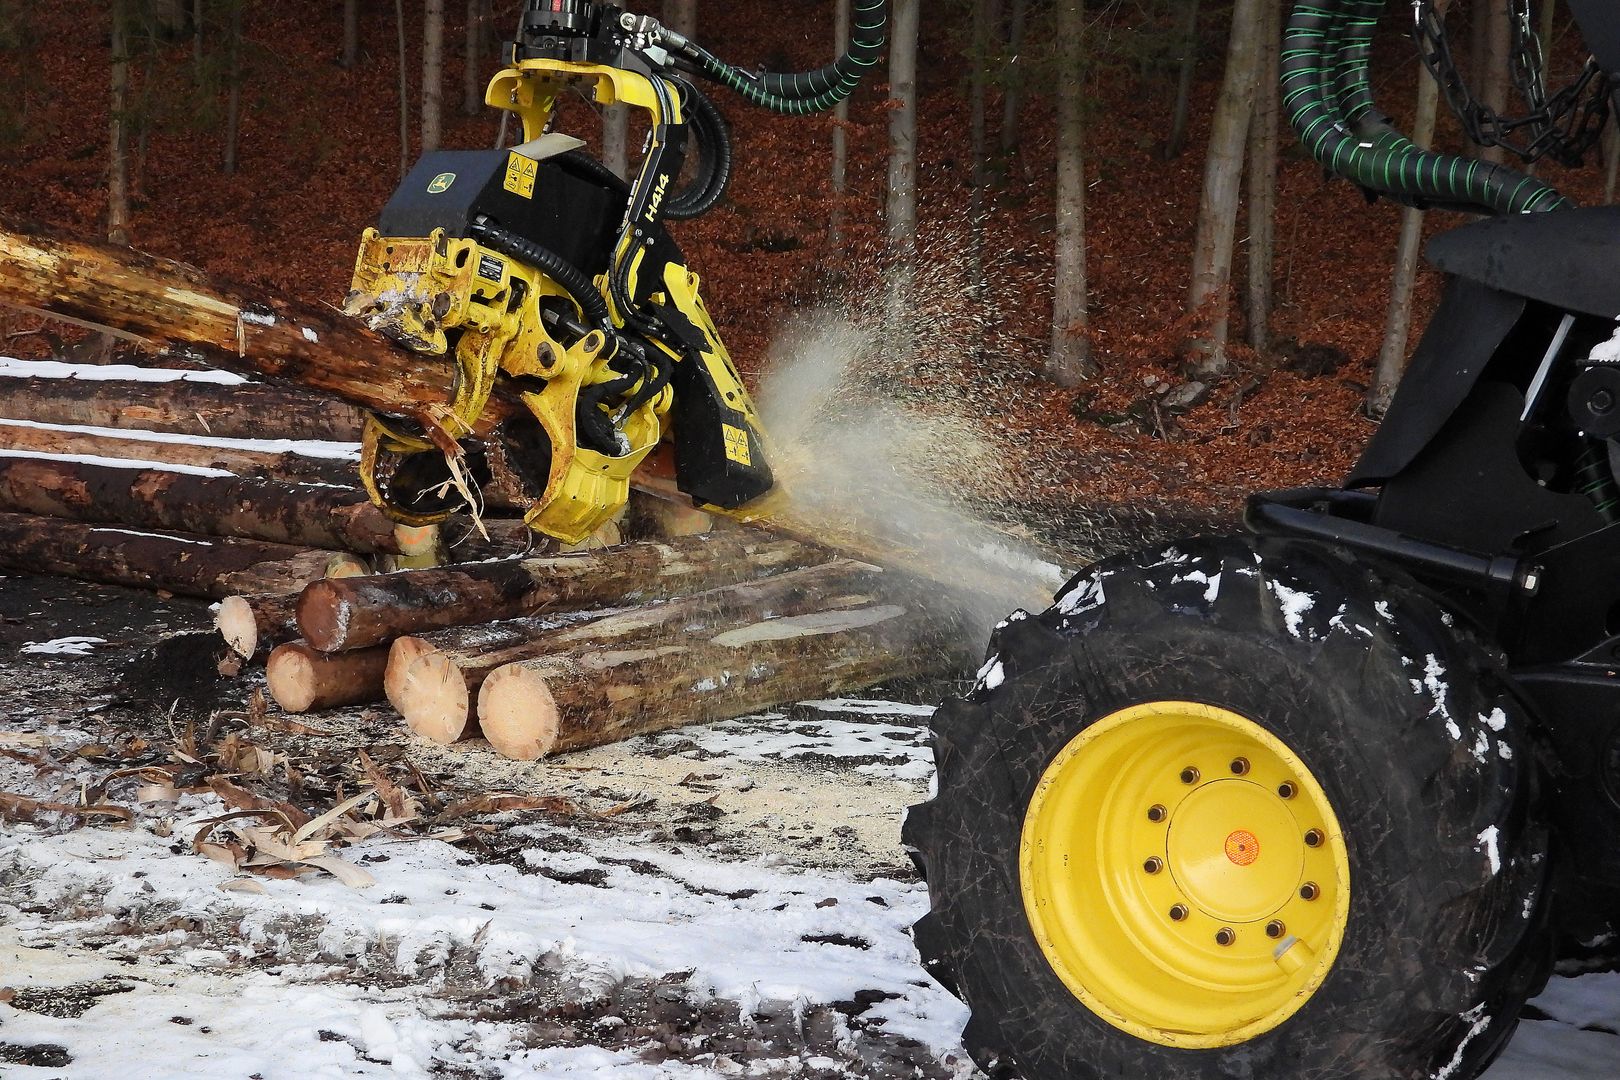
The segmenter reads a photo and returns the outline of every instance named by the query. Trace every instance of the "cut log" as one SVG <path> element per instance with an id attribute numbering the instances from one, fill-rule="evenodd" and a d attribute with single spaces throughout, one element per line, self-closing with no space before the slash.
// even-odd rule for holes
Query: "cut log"
<path id="1" fill-rule="evenodd" d="M 529 618 L 484 626 L 442 631 L 424 638 L 404 637 L 393 644 L 403 657 L 392 665 L 384 687 L 390 701 L 414 731 L 443 732 L 458 737 L 471 717 L 474 695 L 490 672 L 504 665 L 528 659 L 578 653 L 658 650 L 680 643 L 688 634 L 736 629 L 769 618 L 863 607 L 874 603 L 884 575 L 873 566 L 842 560 L 729 586 L 660 604 L 651 604 L 594 619 L 559 626 L 555 619 Z M 408 651 L 419 654 L 407 664 L 403 658 Z"/>
<path id="2" fill-rule="evenodd" d="M 331 553 L 257 541 L 150 532 L 69 522 L 56 518 L 0 513 L 0 568 L 21 572 L 61 575 L 85 580 L 217 599 L 236 593 L 291 592 L 323 576 Z"/>
<path id="3" fill-rule="evenodd" d="M 380 700 L 383 677 L 388 661 L 388 650 L 382 647 L 328 656 L 317 651 L 302 642 L 291 642 L 279 646 L 271 652 L 266 667 L 267 686 L 272 697 L 283 710 L 292 713 L 304 713 Z"/>
<path id="4" fill-rule="evenodd" d="M 388 661 L 384 674 L 382 696 L 394 701 L 403 702 L 411 711 L 409 715 L 417 717 L 420 726 L 407 723 L 420 735 L 442 745 L 448 745 L 467 735 L 467 715 L 464 711 L 459 717 L 447 711 L 433 709 L 430 703 L 440 696 L 423 683 L 418 683 L 411 672 L 415 661 L 435 647 L 423 638 L 410 637 L 397 640 L 388 647 Z M 424 669 L 423 677 L 431 677 L 432 672 Z"/>
<path id="5" fill-rule="evenodd" d="M 142 437 L 141 433 L 104 429 L 74 430 L 22 422 L 0 420 L 0 451 L 12 452 L 7 456 L 47 454 L 64 457 L 137 461 L 151 465 L 168 464 L 251 477 L 263 477 L 288 482 L 314 482 L 356 488 L 358 452 L 354 458 L 314 456 L 290 451 L 273 451 L 198 441 L 173 441 Z"/>
<path id="6" fill-rule="evenodd" d="M 0 302 L 148 343 L 174 347 L 185 356 L 214 367 L 305 386 L 370 409 L 430 420 L 430 409 L 450 401 L 454 368 L 441 357 L 408 352 L 330 307 L 280 300 L 269 304 L 253 301 L 246 290 L 206 275 L 189 265 L 109 245 L 73 240 L 9 220 L 0 220 Z M 477 432 L 483 435 L 515 410 L 511 401 L 497 395 L 477 420 Z"/>
<path id="7" fill-rule="evenodd" d="M 141 429 L 189 435 L 245 439 L 308 439 L 324 441 L 358 442 L 363 418 L 359 409 L 313 393 L 253 383 L 234 386 L 179 380 L 163 382 L 42 378 L 8 378 L 0 384 L 0 411 L 6 418 L 30 420 L 49 424 Z"/>
<path id="8" fill-rule="evenodd" d="M 801 566 L 824 557 L 808 545 L 741 531 L 729 535 L 661 543 L 630 544 L 609 550 L 403 572 L 340 582 L 325 582 L 306 590 L 298 605 L 298 622 L 305 640 L 325 652 L 376 645 L 407 634 L 513 618 L 542 611 L 640 603 L 680 595 Z"/>
<path id="9" fill-rule="evenodd" d="M 216 628 L 232 651 L 245 659 L 252 659 L 264 646 L 279 644 L 297 637 L 295 611 L 298 593 L 226 596 L 221 602 L 215 621 Z"/>
<path id="10" fill-rule="evenodd" d="M 400 552 L 393 523 L 355 491 L 326 487 L 301 487 L 233 476 L 206 476 L 167 470 L 109 466 L 67 460 L 0 457 L 0 511 L 54 516 L 85 522 L 108 522 L 173 531 L 246 538 L 305 547 L 320 547 L 371 554 Z"/>

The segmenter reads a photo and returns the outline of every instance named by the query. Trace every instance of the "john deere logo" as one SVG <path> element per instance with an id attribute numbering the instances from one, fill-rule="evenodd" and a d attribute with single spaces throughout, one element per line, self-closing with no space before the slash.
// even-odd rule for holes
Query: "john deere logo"
<path id="1" fill-rule="evenodd" d="M 433 179 L 427 189 L 430 194 L 442 193 L 450 188 L 456 179 L 456 174 L 448 172 L 438 175 Z"/>

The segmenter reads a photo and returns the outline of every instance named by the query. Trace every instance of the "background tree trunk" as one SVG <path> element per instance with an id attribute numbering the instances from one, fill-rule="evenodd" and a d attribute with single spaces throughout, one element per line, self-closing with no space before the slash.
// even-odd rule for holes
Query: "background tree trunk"
<path id="1" fill-rule="evenodd" d="M 1605 127 L 1602 138 L 1602 150 L 1606 172 L 1604 204 L 1614 204 L 1616 197 L 1617 183 L 1620 179 L 1620 117 L 1611 117 L 1610 121 Z"/>
<path id="2" fill-rule="evenodd" d="M 1387 411 L 1406 364 L 1415 284 L 1419 268 L 1424 212 L 1413 208 L 1403 210 L 1384 336 L 1375 369 L 1373 384 L 1368 391 L 1366 406 L 1369 415 L 1380 418 Z M 1427 69 L 1420 64 L 1415 118 L 1410 138 L 1420 148 L 1427 148 L 1433 143 L 1438 111 L 1439 88 Z"/>
<path id="3" fill-rule="evenodd" d="M 444 0 L 425 0 L 424 11 L 422 118 L 421 150 L 424 154 L 438 149 L 441 142 L 442 128 L 444 10 Z"/>
<path id="4" fill-rule="evenodd" d="M 1084 0 L 1059 0 L 1057 30 L 1060 61 L 1057 116 L 1057 142 L 1056 253 L 1054 269 L 1054 297 L 1050 352 L 1045 369 L 1048 377 L 1061 386 L 1073 387 L 1097 373 L 1087 334 L 1088 312 L 1084 216 L 1085 200 L 1082 121 Z"/>
<path id="5" fill-rule="evenodd" d="M 1183 0 L 1183 19 L 1180 28 L 1180 53 L 1177 85 L 1170 126 L 1165 145 L 1165 155 L 1168 160 L 1178 157 L 1185 151 L 1192 89 L 1196 73 L 1199 45 L 1197 30 L 1200 0 Z"/>
<path id="6" fill-rule="evenodd" d="M 344 0 L 343 21 L 343 46 L 341 60 L 341 66 L 347 69 L 351 69 L 357 66 L 360 46 L 359 21 L 359 0 Z"/>
<path id="7" fill-rule="evenodd" d="M 1260 15 L 1261 47 L 1254 112 L 1249 139 L 1248 189 L 1249 259 L 1247 286 L 1248 343 L 1258 352 L 1268 349 L 1274 290 L 1273 273 L 1275 246 L 1279 133 L 1280 55 L 1282 25 L 1281 6 L 1274 0 L 1267 0 Z"/>
<path id="8" fill-rule="evenodd" d="M 840 252 L 845 224 L 848 156 L 848 138 L 849 102 L 847 98 L 836 105 L 832 134 L 832 148 L 830 186 L 832 201 L 829 218 L 829 241 L 834 256 Z M 851 0 L 835 0 L 835 25 L 834 29 L 835 55 L 841 55 L 850 40 Z"/>
<path id="9" fill-rule="evenodd" d="M 228 92 L 223 171 L 227 174 L 233 174 L 237 171 L 241 112 L 241 88 L 243 80 L 241 53 L 245 0 L 231 0 L 227 36 L 227 76 L 229 85 Z"/>
<path id="10" fill-rule="evenodd" d="M 114 244 L 128 244 L 129 198 L 128 130 L 130 68 L 127 0 L 111 0 L 111 74 L 108 238 Z"/>
<path id="11" fill-rule="evenodd" d="M 193 53 L 193 80 L 198 86 L 203 82 L 204 70 L 204 0 L 193 0 L 192 23 Z"/>
<path id="12" fill-rule="evenodd" d="M 629 108 L 621 105 L 613 105 L 602 108 L 602 160 L 614 173 L 624 179 L 629 179 L 628 149 L 629 133 Z"/>
<path id="13" fill-rule="evenodd" d="M 466 116 L 477 116 L 483 107 L 485 87 L 481 46 L 485 31 L 483 23 L 487 16 L 487 0 L 468 0 L 467 5 L 465 44 L 464 92 L 462 110 Z"/>
<path id="14" fill-rule="evenodd" d="M 1208 322 L 1187 345 L 1186 355 L 1199 375 L 1223 374 L 1226 366 L 1225 346 L 1229 330 L 1229 305 L 1227 300 L 1249 125 L 1254 106 L 1256 71 L 1260 59 L 1261 6 L 1273 0 L 1235 0 L 1225 74 L 1216 109 L 1207 154 L 1199 213 L 1188 307 L 1192 313 L 1208 307 Z"/>
<path id="15" fill-rule="evenodd" d="M 1021 56 L 1027 28 L 1028 0 L 1012 0 L 1007 44 L 1009 59 L 1004 71 L 1004 91 L 1002 124 L 1000 134 L 1000 148 L 1003 156 L 1009 158 L 1017 152 L 1019 137 L 1019 117 L 1022 99 L 1024 65 Z"/>
<path id="16" fill-rule="evenodd" d="M 400 166 L 400 174 L 403 179 L 410 167 L 410 150 L 409 127 L 410 109 L 407 67 L 408 63 L 408 51 L 403 0 L 394 0 L 397 36 L 397 59 L 399 90 Z"/>
<path id="17" fill-rule="evenodd" d="M 985 196 L 987 181 L 987 155 L 986 114 L 990 58 L 991 12 L 992 0 L 973 0 L 972 9 L 970 55 L 970 109 L 969 275 L 968 288 L 975 298 L 982 296 L 985 286 L 984 270 Z"/>
<path id="18" fill-rule="evenodd" d="M 889 318 L 891 357 L 906 364 L 914 346 L 907 328 L 915 271 L 917 220 L 917 55 L 921 0 L 896 0 L 891 6 L 889 145 L 888 186 L 886 217 L 889 264 Z"/>
<path id="19" fill-rule="evenodd" d="M 1484 64 L 1480 72 L 1480 99 L 1482 103 L 1499 114 L 1505 112 L 1509 92 L 1512 31 L 1511 16 L 1506 3 L 1487 2 L 1480 13 L 1484 18 Z M 1484 147 L 1478 156 L 1487 161 L 1499 163 L 1505 161 L 1505 151 L 1500 147 Z"/>
<path id="20" fill-rule="evenodd" d="M 662 19 L 663 24 L 690 38 L 697 34 L 697 0 L 664 0 Z"/>

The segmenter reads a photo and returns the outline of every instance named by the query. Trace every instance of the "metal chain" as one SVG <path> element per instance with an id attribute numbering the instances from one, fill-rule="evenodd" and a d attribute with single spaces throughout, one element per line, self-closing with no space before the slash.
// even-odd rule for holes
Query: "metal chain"
<path id="1" fill-rule="evenodd" d="M 1455 64 L 1445 26 L 1445 16 L 1434 0 L 1412 0 L 1413 18 L 1412 33 L 1423 62 L 1437 82 L 1449 106 L 1472 141 L 1482 146 L 1499 146 L 1530 163 L 1546 157 L 1568 166 L 1577 166 L 1599 138 L 1611 111 L 1611 81 L 1592 58 L 1576 81 L 1549 98 L 1546 90 L 1545 65 L 1541 41 L 1533 26 L 1530 0 L 1495 0 L 1508 3 L 1512 27 L 1511 78 L 1528 111 L 1516 116 L 1503 116 L 1477 98 Z"/>

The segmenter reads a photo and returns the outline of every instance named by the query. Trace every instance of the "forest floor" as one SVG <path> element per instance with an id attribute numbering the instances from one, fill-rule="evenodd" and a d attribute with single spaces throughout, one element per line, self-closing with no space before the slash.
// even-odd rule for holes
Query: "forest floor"
<path id="1" fill-rule="evenodd" d="M 15 802 L 0 836 L 0 1073 L 20 1078 L 247 1078 L 572 1076 L 619 1080 L 708 1080 L 723 1077 L 976 1077 L 956 1039 L 965 1011 L 920 968 L 907 928 L 926 909 L 926 893 L 897 842 L 904 807 L 925 797 L 933 771 L 924 724 L 945 684 L 887 687 L 868 699 L 809 702 L 739 721 L 654 735 L 540 764 L 512 764 L 475 745 L 445 749 L 406 737 L 378 711 L 354 709 L 299 723 L 251 703 L 252 682 L 219 682 L 206 649 L 150 650 L 155 635 L 207 625 L 202 604 L 56 579 L 6 577 L 0 591 L 0 793 L 47 801 L 99 803 L 120 816 L 89 820 Z M 398 785 L 420 813 L 330 852 L 371 881 L 347 883 L 321 869 L 277 878 L 195 853 L 198 832 L 249 801 L 285 799 L 293 775 L 305 806 L 335 804 L 382 776 Z M 1600 1080 L 1620 1071 L 1620 974 L 1554 978 L 1487 1080 Z M 180 764 L 171 791 L 139 769 Z"/>

